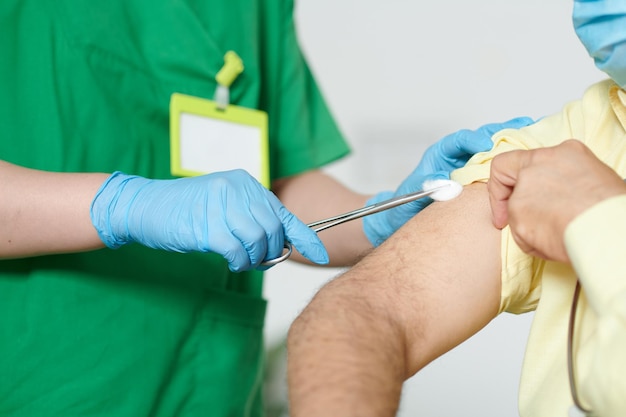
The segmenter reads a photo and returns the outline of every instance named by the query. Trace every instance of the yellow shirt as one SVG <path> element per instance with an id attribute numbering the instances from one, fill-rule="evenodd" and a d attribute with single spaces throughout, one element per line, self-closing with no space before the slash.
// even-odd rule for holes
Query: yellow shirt
<path id="1" fill-rule="evenodd" d="M 579 216 L 567 228 L 565 237 L 567 249 L 574 267 L 525 255 L 515 243 L 507 226 L 502 233 L 502 290 L 500 311 L 519 313 L 536 310 L 525 355 L 519 398 L 521 417 L 566 417 L 573 402 L 570 392 L 567 365 L 567 331 L 571 304 L 577 276 L 583 288 L 578 306 L 574 350 L 579 397 L 585 406 L 592 409 L 597 417 L 626 417 L 626 197 L 616 197 L 596 205 Z M 591 86 L 580 100 L 566 105 L 561 112 L 520 130 L 504 130 L 493 136 L 494 146 L 492 151 L 475 155 L 465 167 L 454 172 L 451 178 L 464 184 L 488 180 L 490 163 L 495 155 L 511 150 L 547 147 L 571 138 L 581 140 L 602 160 L 617 171 L 622 177 L 626 177 L 626 93 L 608 79 Z"/>

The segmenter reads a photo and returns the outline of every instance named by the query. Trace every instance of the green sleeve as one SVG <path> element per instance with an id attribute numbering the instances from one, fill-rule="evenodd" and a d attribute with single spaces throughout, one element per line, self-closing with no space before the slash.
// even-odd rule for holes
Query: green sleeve
<path id="1" fill-rule="evenodd" d="M 320 167 L 349 153 L 349 147 L 339 129 L 317 85 L 298 43 L 293 14 L 293 3 L 289 1 L 268 1 L 263 3 L 265 17 L 260 24 L 265 25 L 263 29 L 267 36 L 267 51 L 263 68 L 264 80 L 260 97 L 261 105 L 269 114 L 269 130 L 271 154 L 271 178 L 278 178 L 292 175 Z"/>

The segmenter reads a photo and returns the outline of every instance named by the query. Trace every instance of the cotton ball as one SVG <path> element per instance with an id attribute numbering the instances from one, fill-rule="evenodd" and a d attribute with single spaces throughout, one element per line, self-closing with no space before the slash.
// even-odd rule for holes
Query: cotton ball
<path id="1" fill-rule="evenodd" d="M 422 187 L 424 191 L 428 191 L 442 187 L 430 195 L 431 198 L 436 201 L 445 201 L 450 200 L 456 197 L 461 193 L 462 189 L 462 185 L 455 181 L 451 180 L 440 179 L 428 180 L 424 182 Z"/>

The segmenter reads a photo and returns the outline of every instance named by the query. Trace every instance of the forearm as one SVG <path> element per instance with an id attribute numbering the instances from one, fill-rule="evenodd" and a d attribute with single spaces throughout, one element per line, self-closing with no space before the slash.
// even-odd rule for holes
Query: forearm
<path id="1" fill-rule="evenodd" d="M 623 220 L 623 215 L 626 208 L 626 195 L 620 195 L 603 201 L 593 206 L 574 219 L 568 226 L 565 232 L 565 245 L 574 268 L 580 280 L 583 289 L 593 308 L 600 316 L 611 313 L 608 309 L 614 302 L 613 298 L 626 292 L 626 281 L 624 277 L 624 255 L 626 248 L 626 224 Z"/>
<path id="2" fill-rule="evenodd" d="M 90 220 L 90 204 L 99 187 L 107 177 L 107 174 L 80 174 L 56 173 L 33 170 L 0 161 L 0 258 L 12 258 L 34 256 L 46 254 L 84 251 L 104 247 Z"/>
<path id="3" fill-rule="evenodd" d="M 626 388 L 626 382 L 623 377 L 626 372 L 626 325 L 626 292 L 614 295 L 611 305 L 604 307 L 611 312 L 598 318 L 596 330 L 592 340 L 588 341 L 589 347 L 588 351 L 592 352 L 588 362 L 583 365 L 578 364 L 579 391 L 584 402 L 594 411 L 594 415 L 601 416 L 624 416 L 626 412 L 626 399 L 624 395 Z"/>
<path id="4" fill-rule="evenodd" d="M 274 191 L 285 207 L 306 223 L 316 221 L 350 211 L 364 206 L 369 196 L 356 193 L 334 179 L 320 171 L 316 170 L 294 177 L 277 181 L 273 186 Z M 330 258 L 330 266 L 345 266 L 352 265 L 372 248 L 363 231 L 362 219 L 358 219 L 323 231 L 318 234 L 328 251 Z M 305 260 L 294 251 L 293 259 L 301 262 Z"/>
<path id="5" fill-rule="evenodd" d="M 582 400 L 599 416 L 623 416 L 626 411 L 626 400 L 623 395 L 626 388 L 623 376 L 626 371 L 626 360 L 624 354 L 626 350 L 626 280 L 624 279 L 626 243 L 626 224 L 623 220 L 623 215 L 626 208 L 626 196 L 618 196 L 604 201 L 590 208 L 570 223 L 565 234 L 567 249 L 574 268 L 581 283 L 584 295 L 597 319 L 596 330 L 593 337 L 578 342 L 588 347 L 580 348 L 580 352 L 591 352 L 590 359 L 579 364 L 579 384 Z"/>

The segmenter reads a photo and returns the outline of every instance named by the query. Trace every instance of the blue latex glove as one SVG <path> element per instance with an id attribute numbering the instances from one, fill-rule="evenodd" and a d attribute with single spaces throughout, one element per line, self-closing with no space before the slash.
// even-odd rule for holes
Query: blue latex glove
<path id="1" fill-rule="evenodd" d="M 401 184 L 395 192 L 387 191 L 379 193 L 366 202 L 372 204 L 397 196 L 421 190 L 424 181 L 435 179 L 448 179 L 452 170 L 464 166 L 468 159 L 476 153 L 490 150 L 493 145 L 491 138 L 496 132 L 506 128 L 520 128 L 533 123 L 532 119 L 525 117 L 520 117 L 501 123 L 487 124 L 474 131 L 464 129 L 444 137 L 427 149 L 417 167 Z M 429 198 L 424 198 L 372 215 L 363 218 L 364 231 L 370 242 L 375 246 L 379 245 L 412 217 L 433 201 Z"/>
<path id="2" fill-rule="evenodd" d="M 91 208 L 91 219 L 102 241 L 110 248 L 116 248 L 128 243 L 137 242 L 148 247 L 178 252 L 214 252 L 224 256 L 232 272 L 239 272 L 257 267 L 262 261 L 281 256 L 285 239 L 292 243 L 302 255 L 315 263 L 328 263 L 328 254 L 316 233 L 309 228 L 285 208 L 276 196 L 243 170 L 235 170 L 195 177 L 170 180 L 153 180 L 116 172 L 107 179 L 94 198 Z"/>

